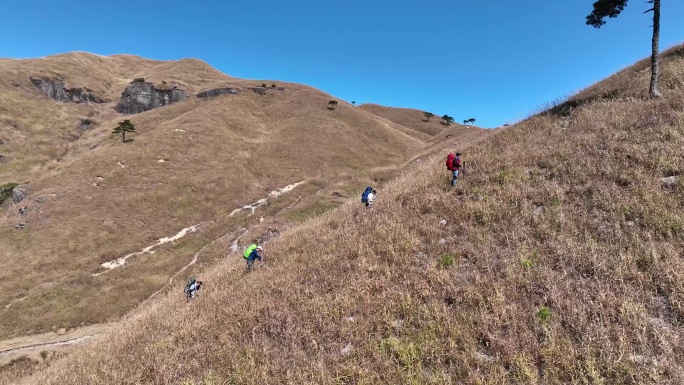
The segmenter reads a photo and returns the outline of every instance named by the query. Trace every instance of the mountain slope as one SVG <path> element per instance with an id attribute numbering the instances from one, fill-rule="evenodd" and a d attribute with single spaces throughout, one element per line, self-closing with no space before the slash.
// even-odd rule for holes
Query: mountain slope
<path id="1" fill-rule="evenodd" d="M 165 285 L 202 247 L 218 237 L 258 225 L 265 231 L 269 225 L 285 228 L 289 223 L 333 207 L 381 174 L 407 161 L 427 144 L 427 136 L 342 103 L 333 110 L 326 108 L 331 96 L 313 88 L 291 83 L 234 79 L 215 70 L 199 60 L 188 59 L 175 62 L 154 61 L 127 55 L 104 57 L 79 52 L 40 59 L 0 62 L 0 152 L 9 159 L 0 165 L 0 184 L 11 182 L 23 183 L 30 195 L 21 203 L 0 208 L 0 258 L 5 268 L 0 273 L 0 303 L 13 310 L 0 313 L 0 338 L 113 320 Z M 187 100 L 134 115 L 122 115 L 113 110 L 123 89 L 137 78 L 143 78 L 159 87 L 177 87 L 189 94 Z M 107 103 L 64 103 L 47 98 L 31 83 L 29 76 L 62 80 L 67 88 L 86 87 Z M 158 240 L 200 223 L 199 230 L 151 255 L 136 257 L 124 268 L 93 277 L 104 270 L 100 264 L 140 251 Z M 110 137 L 111 129 L 122 119 L 130 119 L 138 129 L 131 143 Z M 269 204 L 259 208 L 260 216 L 230 215 L 234 210 L 268 197 Z M 239 94 L 199 99 L 199 92 L 219 87 L 233 87 Z M 291 195 L 272 194 L 276 189 L 306 180 Z M 85 116 L 95 122 L 94 128 L 82 132 L 76 125 Z M 22 231 L 15 228 L 23 222 L 27 226 Z"/>
<path id="2" fill-rule="evenodd" d="M 189 305 L 175 294 L 164 299 L 153 308 L 139 312 L 107 340 L 58 363 L 25 383 L 111 384 L 116 383 L 501 383 L 579 383 L 678 384 L 684 382 L 684 368 L 679 359 L 684 349 L 684 188 L 681 177 L 684 165 L 684 87 L 675 86 L 660 100 L 600 99 L 578 106 L 560 118 L 552 110 L 492 135 L 482 141 L 463 146 L 471 169 L 455 190 L 449 188 L 441 152 L 419 163 L 380 191 L 380 198 L 370 212 L 353 201 L 277 238 L 268 244 L 269 267 L 241 277 L 239 257 L 224 261 L 202 277 L 208 284 L 206 292 Z M 664 61 L 664 83 L 684 80 L 683 57 L 671 56 Z"/>

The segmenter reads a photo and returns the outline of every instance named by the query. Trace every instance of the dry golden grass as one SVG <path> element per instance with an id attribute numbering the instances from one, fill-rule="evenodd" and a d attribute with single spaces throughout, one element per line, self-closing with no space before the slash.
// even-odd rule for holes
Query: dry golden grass
<path id="1" fill-rule="evenodd" d="M 480 131 L 476 128 L 455 123 L 448 127 L 444 125 L 440 116 L 435 116 L 426 121 L 423 111 L 407 108 L 388 107 L 370 103 L 364 104 L 357 107 L 374 114 L 417 131 L 433 136 L 443 133 L 449 127 L 451 132 L 455 129 L 462 131 Z"/>
<path id="2" fill-rule="evenodd" d="M 195 251 L 218 237 L 258 223 L 260 216 L 282 228 L 340 204 L 340 199 L 330 194 L 341 189 L 356 194 L 375 179 L 379 181 L 432 142 L 429 136 L 340 102 L 335 110 L 327 110 L 330 95 L 306 86 L 275 81 L 240 80 L 222 74 L 199 60 L 187 59 L 175 62 L 161 62 L 125 55 L 102 57 L 81 52 L 29 60 L 0 60 L 0 139 L 7 139 L 0 149 L 10 160 L 0 165 L 0 184 L 11 182 L 29 183 L 31 194 L 20 206 L 29 206 L 29 214 L 21 217 L 16 206 L 0 208 L 0 335 L 1 339 L 116 319 L 166 284 L 171 276 L 191 260 Z M 157 83 L 179 84 L 191 97 L 186 101 L 136 115 L 123 116 L 112 109 L 126 85 L 139 76 Z M 29 81 L 29 75 L 64 78 L 67 87 L 88 87 L 113 102 L 100 105 L 61 103 L 42 96 Z M 91 274 L 101 271 L 99 264 L 141 249 L 188 226 L 204 222 L 199 232 L 160 248 L 157 253 L 133 259 L 124 268 L 93 278 Z M 226 217 L 232 210 L 267 196 L 271 190 L 304 180 L 308 182 L 252 216 Z M 138 128 L 132 142 L 125 144 L 109 135 L 113 127 L 126 117 Z M 242 93 L 201 100 L 195 97 L 198 92 L 220 86 L 238 87 Z M 95 129 L 81 134 L 75 127 L 84 116 L 97 122 Z M 248 89 L 264 83 L 285 87 L 260 95 Z M 13 227 L 20 222 L 28 223 L 28 229 L 18 231 Z"/>
<path id="3" fill-rule="evenodd" d="M 83 350 L 24 381 L 28 384 L 256 384 L 277 383 L 300 384 L 684 384 L 684 367 L 680 359 L 684 351 L 684 186 L 680 177 L 684 167 L 684 88 L 670 88 L 663 100 L 598 100 L 579 107 L 563 120 L 546 113 L 489 136 L 486 140 L 462 146 L 470 168 L 455 190 L 448 186 L 449 178 L 443 166 L 444 151 L 415 164 L 380 191 L 380 198 L 370 212 L 352 201 L 285 233 L 267 245 L 268 267 L 243 276 L 241 259 L 233 255 L 202 275 L 207 291 L 189 304 L 176 292 L 133 316 L 105 342 Z M 682 58 L 670 58 L 665 65 L 672 75 L 682 77 Z M 671 189 L 661 187 L 660 177 L 680 174 L 678 185 Z"/>

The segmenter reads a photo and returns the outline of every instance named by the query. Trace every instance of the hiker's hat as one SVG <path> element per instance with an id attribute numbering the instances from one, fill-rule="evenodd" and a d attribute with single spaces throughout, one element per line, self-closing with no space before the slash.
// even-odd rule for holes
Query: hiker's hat
<path id="1" fill-rule="evenodd" d="M 459 152 L 458 152 L 454 155 L 459 156 L 463 155 Z"/>
<path id="2" fill-rule="evenodd" d="M 263 250 L 262 246 L 257 246 L 257 250 L 262 251 Z"/>

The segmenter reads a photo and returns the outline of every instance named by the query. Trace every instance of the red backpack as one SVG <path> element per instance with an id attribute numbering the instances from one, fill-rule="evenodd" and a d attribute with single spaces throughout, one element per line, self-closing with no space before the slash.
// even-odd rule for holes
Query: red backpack
<path id="1" fill-rule="evenodd" d="M 447 157 L 446 162 L 446 166 L 449 171 L 453 171 L 453 161 L 455 157 L 456 156 L 452 153 L 450 153 Z"/>

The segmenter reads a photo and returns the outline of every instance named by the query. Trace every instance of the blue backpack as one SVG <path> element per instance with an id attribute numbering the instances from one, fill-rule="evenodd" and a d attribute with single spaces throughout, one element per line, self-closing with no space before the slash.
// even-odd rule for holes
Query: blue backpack
<path id="1" fill-rule="evenodd" d="M 372 191 L 372 186 L 371 188 L 370 186 L 366 188 L 362 195 L 361 202 L 363 203 L 367 203 L 368 201 L 368 196 Z"/>

